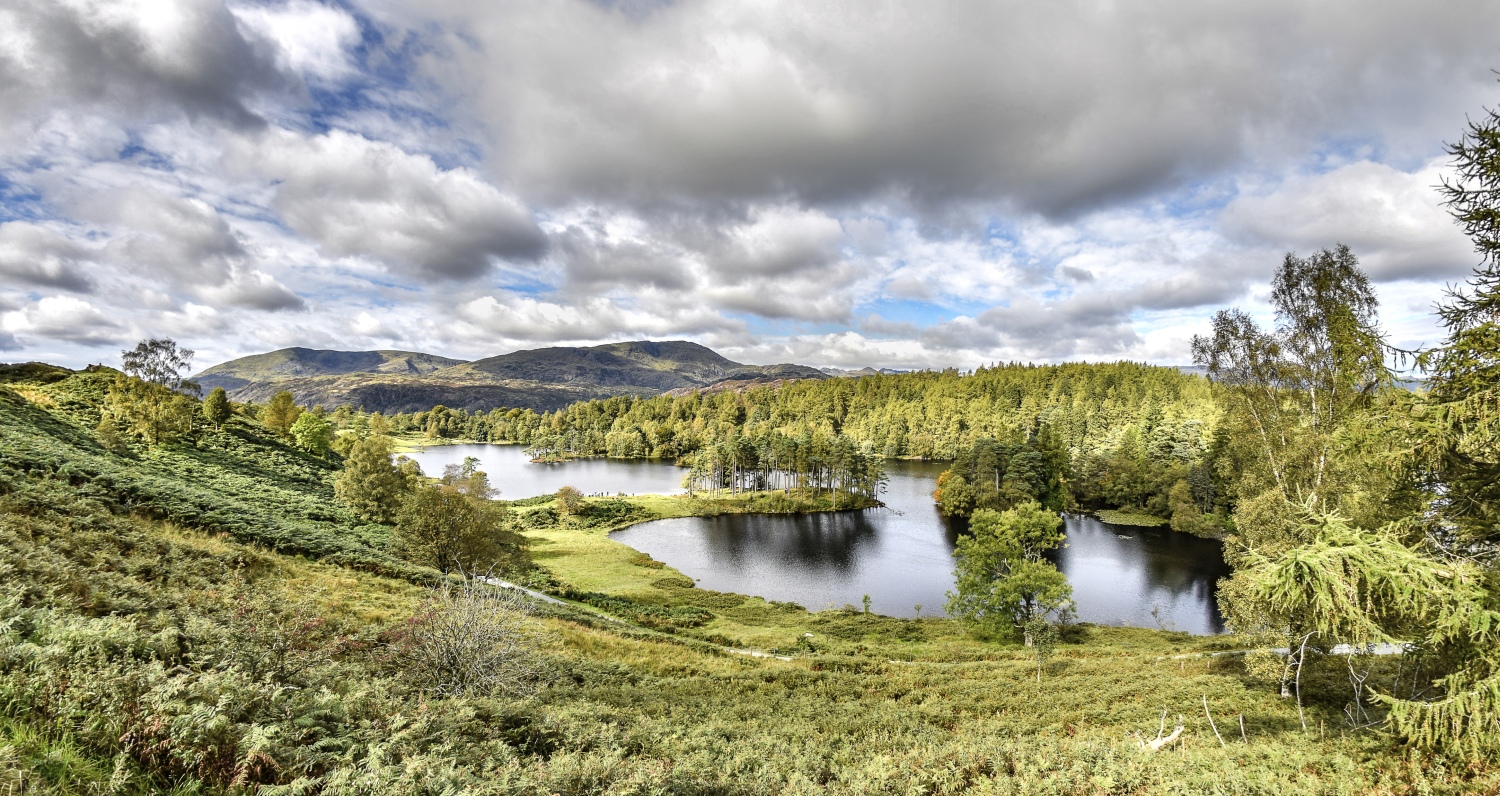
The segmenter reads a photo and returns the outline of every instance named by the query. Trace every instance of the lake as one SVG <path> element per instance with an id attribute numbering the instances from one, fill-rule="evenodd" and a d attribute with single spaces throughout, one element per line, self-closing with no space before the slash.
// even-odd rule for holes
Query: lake
<path id="1" fill-rule="evenodd" d="M 499 498 L 511 500 L 556 492 L 561 486 L 571 486 L 586 494 L 676 494 L 684 491 L 681 483 L 688 470 L 668 462 L 648 460 L 582 459 L 561 463 L 531 463 L 522 445 L 458 444 L 427 447 L 424 451 L 405 454 L 417 462 L 426 475 L 438 477 L 447 464 L 461 464 L 465 457 L 472 456 L 480 460 L 480 469 L 489 475 L 492 485 L 500 490 Z"/>
<path id="2" fill-rule="evenodd" d="M 888 461 L 887 508 L 850 512 L 791 515 L 746 515 L 658 520 L 615 532 L 611 537 L 674 567 L 706 588 L 799 603 L 813 610 L 860 604 L 868 593 L 873 611 L 899 617 L 940 615 L 946 592 L 953 587 L 952 552 L 963 523 L 942 518 L 931 498 L 937 475 L 947 467 L 943 462 Z M 1220 543 L 1158 528 L 1112 526 L 1089 516 L 1065 516 L 1066 545 L 1052 557 L 1073 586 L 1078 620 L 1100 624 L 1166 628 L 1198 634 L 1222 633 L 1223 623 L 1214 598 L 1217 580 L 1228 575 Z M 474 455 L 506 499 L 549 493 L 566 484 L 588 493 L 677 493 L 685 470 L 664 462 L 593 459 L 556 464 L 531 464 L 520 446 L 458 445 L 430 448 L 413 456 L 429 475 L 441 474 L 443 465 Z"/>

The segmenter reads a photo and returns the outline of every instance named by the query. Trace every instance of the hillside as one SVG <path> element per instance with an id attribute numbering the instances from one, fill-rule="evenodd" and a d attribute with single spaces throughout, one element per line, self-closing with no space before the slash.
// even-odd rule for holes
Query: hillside
<path id="1" fill-rule="evenodd" d="M 237 359 L 211 367 L 194 377 L 206 390 L 222 386 L 235 401 L 265 402 L 278 391 L 291 390 L 300 405 L 349 406 L 387 413 L 422 411 L 440 405 L 474 411 L 503 407 L 553 411 L 576 401 L 620 395 L 655 395 L 671 390 L 705 387 L 721 383 L 773 379 L 820 379 L 828 377 L 814 368 L 788 364 L 753 366 L 733 362 L 706 347 L 685 341 L 639 341 L 588 347 L 554 347 L 519 351 L 470 362 L 402 351 L 343 352 L 293 348 Z"/>
<path id="2" fill-rule="evenodd" d="M 672 568 L 610 540 L 608 529 L 692 508 L 682 498 L 596 499 L 584 514 L 562 518 L 545 498 L 509 506 L 560 602 L 523 602 L 539 667 L 527 693 L 453 696 L 435 692 L 402 662 L 407 635 L 430 611 L 434 575 L 392 557 L 386 528 L 356 525 L 333 500 L 328 481 L 339 464 L 293 450 L 244 417 L 169 446 L 108 451 L 92 435 L 109 369 L 0 368 L 0 695 L 0 783 L 24 783 L 24 793 L 594 794 L 599 793 L 1436 793 L 1494 792 L 1500 772 L 1482 764 L 1448 765 L 1404 755 L 1387 734 L 1344 730 L 1347 676 L 1341 656 L 1311 667 L 1302 682 L 1311 731 L 1301 729 L 1297 707 L 1227 654 L 1237 640 L 1075 624 L 1040 673 L 1034 654 L 1017 643 L 973 638 L 947 619 L 902 620 L 849 609 L 809 612 L 796 605 L 703 590 Z M 1142 743 L 1182 724 L 1177 743 L 1153 754 Z"/>

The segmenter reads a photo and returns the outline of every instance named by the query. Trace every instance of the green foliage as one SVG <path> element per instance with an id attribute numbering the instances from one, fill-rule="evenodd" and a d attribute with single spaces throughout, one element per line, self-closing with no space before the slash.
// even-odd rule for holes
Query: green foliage
<path id="1" fill-rule="evenodd" d="M 299 448 L 318 455 L 327 455 L 333 439 L 334 428 L 331 422 L 313 412 L 305 412 L 298 416 L 289 429 L 289 433 Z"/>
<path id="2" fill-rule="evenodd" d="M 1394 380 L 1386 361 L 1387 348 L 1376 317 L 1377 301 L 1367 279 L 1347 245 L 1302 258 L 1287 254 L 1273 281 L 1272 301 L 1278 324 L 1273 332 L 1262 331 L 1245 313 L 1233 308 L 1215 314 L 1212 335 L 1193 338 L 1194 358 L 1226 392 L 1231 410 L 1227 418 L 1235 453 L 1243 462 L 1241 491 L 1245 497 L 1273 490 L 1287 507 L 1311 503 L 1320 510 L 1348 508 L 1346 497 L 1356 492 L 1369 462 L 1341 455 L 1344 429 Z M 1256 534 L 1263 525 L 1236 523 L 1247 533 Z M 1252 539 L 1253 544 L 1267 544 L 1271 538 Z"/>
<path id="3" fill-rule="evenodd" d="M 1056 435 L 1056 444 L 1073 457 L 1113 449 L 1125 427 L 1142 428 L 1154 455 L 1193 459 L 1205 443 L 1217 412 L 1208 382 L 1172 369 L 1128 363 L 1096 364 L 1073 363 L 1053 366 L 999 365 L 965 373 L 953 370 L 791 382 L 776 387 L 646 398 L 623 396 L 576 403 L 553 413 L 511 408 L 479 413 L 450 408 L 390 416 L 393 433 L 425 432 L 435 421 L 442 437 L 534 445 L 579 455 L 630 455 L 675 459 L 704 449 L 732 429 L 753 440 L 772 430 L 794 438 L 803 434 L 846 435 L 859 447 L 885 457 L 951 459 L 986 437 L 1009 446 L 1035 436 L 1044 425 Z"/>
<path id="4" fill-rule="evenodd" d="M 127 375 L 147 383 L 164 387 L 171 391 L 191 392 L 194 396 L 199 394 L 197 385 L 184 380 L 182 374 L 190 370 L 194 351 L 176 346 L 176 342 L 168 338 L 153 338 L 139 342 L 134 349 L 122 351 L 122 371 Z"/>
<path id="5" fill-rule="evenodd" d="M 222 387 L 215 387 L 203 401 L 201 412 L 205 420 L 211 423 L 217 431 L 233 414 L 233 410 L 226 393 Z"/>
<path id="6" fill-rule="evenodd" d="M 411 560 L 447 573 L 456 569 L 465 572 L 481 572 L 497 563 L 504 555 L 494 539 L 500 532 L 498 509 L 479 503 L 447 486 L 418 487 L 406 497 L 398 514 L 394 542 L 401 555 Z"/>
<path id="7" fill-rule="evenodd" d="M 1447 487 L 1435 502 L 1444 522 L 1466 539 L 1493 544 L 1500 540 L 1500 426 L 1495 408 L 1500 405 L 1500 114 L 1491 111 L 1470 124 L 1462 139 L 1450 146 L 1455 175 L 1444 179 L 1443 194 L 1452 215 L 1472 240 L 1481 262 L 1464 287 L 1451 289 L 1436 311 L 1448 333 L 1443 345 L 1425 353 L 1419 362 L 1429 375 L 1430 409 L 1421 420 L 1424 443 L 1419 455 L 1433 479 Z"/>
<path id="8" fill-rule="evenodd" d="M 1418 642 L 1423 649 L 1438 653 L 1428 677 L 1443 696 L 1432 700 L 1425 689 L 1408 694 L 1370 689 L 1388 709 L 1393 727 L 1415 745 L 1477 759 L 1493 755 L 1500 736 L 1500 678 L 1493 674 L 1500 665 L 1500 611 L 1495 610 L 1481 570 L 1468 561 L 1438 560 L 1404 543 L 1400 529 L 1391 525 L 1374 531 L 1357 528 L 1338 515 L 1310 515 L 1307 519 L 1309 541 L 1273 558 L 1251 550 L 1226 591 L 1237 598 L 1228 602 L 1231 621 L 1244 630 L 1266 625 L 1289 638 L 1310 637 L 1320 646 Z"/>
<path id="9" fill-rule="evenodd" d="M 455 570 L 473 575 L 490 571 L 523 571 L 529 567 L 524 539 L 507 529 L 508 510 L 505 505 L 491 500 L 494 494 L 486 474 L 477 469 L 478 460 L 468 456 L 461 465 L 449 465 L 438 485 L 417 488 L 407 493 L 398 512 L 393 542 L 397 550 L 409 559 L 438 569 L 445 574 Z"/>
<path id="10" fill-rule="evenodd" d="M 1265 689 L 1246 686 L 1234 657 L 1191 657 L 1227 644 L 1139 630 L 1091 628 L 1094 645 L 1059 644 L 1043 681 L 1036 682 L 1034 651 L 968 641 L 943 619 L 912 621 L 864 614 L 820 613 L 672 584 L 658 601 L 594 592 L 616 622 L 577 609 L 537 604 L 531 618 L 558 642 L 542 650 L 530 696 L 440 696 L 403 653 L 426 594 L 408 584 L 370 575 L 371 561 L 327 556 L 322 564 L 233 541 L 215 521 L 201 533 L 148 519 L 166 499 L 141 490 L 133 504 L 117 503 L 117 484 L 87 474 L 102 463 L 138 469 L 189 495 L 200 476 L 233 501 L 222 519 L 264 520 L 283 510 L 288 539 L 354 536 L 355 526 L 306 517 L 293 485 L 331 506 L 328 465 L 268 439 L 259 425 L 233 419 L 198 452 L 171 446 L 133 459 L 101 453 L 71 414 L 96 405 L 106 386 L 81 373 L 47 386 L 48 409 L 0 389 L 0 394 L 0 716 L 0 785 L 24 778 L 32 792 L 195 793 L 778 793 L 1037 792 L 1484 793 L 1500 784 L 1495 769 L 1405 758 L 1383 735 L 1333 733 L 1338 706 L 1311 698 L 1308 708 L 1329 721 L 1327 738 L 1300 732 L 1295 712 Z M 1154 733 L 1163 708 L 1190 716 L 1181 745 L 1169 754 L 1143 755 L 1133 736 Z M 1251 743 L 1220 749 L 1205 721 L 1190 718 L 1206 698 L 1216 716 L 1244 713 Z M 698 639 L 740 637 L 793 660 L 728 655 Z M 658 568 L 632 567 L 646 578 L 668 580 Z M 48 439 L 72 458 L 50 459 Z"/>
<path id="11" fill-rule="evenodd" d="M 117 453 L 101 446 L 94 431 L 118 373 L 105 368 L 71 374 L 62 379 L 22 386 L 37 398 L 31 402 L 9 389 L 0 388 L 0 471 L 59 473 L 93 497 L 123 511 L 223 533 L 279 551 L 332 559 L 365 569 L 420 579 L 426 574 L 349 533 L 356 521 L 334 500 L 330 483 L 335 472 L 330 464 L 296 450 L 267 435 L 259 425 L 231 417 L 220 434 L 207 435 L 193 444 L 164 445 L 139 453 Z"/>
<path id="12" fill-rule="evenodd" d="M 587 509 L 588 505 L 581 492 L 572 486 L 563 486 L 555 494 L 556 508 L 563 516 L 571 516 L 583 513 Z"/>
<path id="13" fill-rule="evenodd" d="M 714 613 L 701 607 L 690 605 L 659 605 L 596 592 L 582 592 L 570 589 L 561 592 L 564 597 L 596 607 L 613 615 L 646 627 L 663 630 L 677 630 L 700 627 L 707 624 L 716 618 Z M 689 580 L 684 586 L 691 589 L 692 585 Z"/>
<path id="14" fill-rule="evenodd" d="M 1158 527 L 1170 525 L 1170 521 L 1138 510 L 1100 510 L 1094 513 L 1103 522 L 1113 525 L 1133 527 Z"/>
<path id="15" fill-rule="evenodd" d="M 1061 519 L 1034 502 L 1027 502 L 1002 512 L 984 509 L 975 512 L 970 521 L 970 534 L 959 538 L 956 546 L 955 591 L 949 593 L 945 609 L 950 615 L 977 629 L 994 634 L 1022 634 L 1028 622 L 1067 608 L 1071 601 L 1071 588 L 1062 574 L 1049 562 L 1043 560 L 1043 553 L 1057 547 L 1063 540 Z"/>
<path id="16" fill-rule="evenodd" d="M 382 436 L 370 436 L 355 441 L 344 460 L 344 467 L 334 482 L 334 493 L 338 500 L 350 508 L 354 515 L 365 521 L 386 524 L 394 523 L 402 502 L 414 486 L 415 475 L 410 468 L 398 467 L 394 461 L 389 438 Z"/>
<path id="17" fill-rule="evenodd" d="M 1044 668 L 1060 640 L 1059 629 L 1044 615 L 1036 615 L 1027 620 L 1023 627 L 1026 642 L 1032 649 L 1035 655 L 1037 671 L 1037 681 L 1040 682 Z"/>
<path id="18" fill-rule="evenodd" d="M 1068 456 L 1050 427 L 1043 427 L 1039 433 L 1019 444 L 1005 445 L 991 439 L 979 439 L 970 447 L 959 452 L 951 468 L 940 475 L 934 497 L 946 516 L 968 516 L 978 509 L 1004 510 L 1029 501 L 1035 501 L 1058 511 L 1072 500 L 1063 487 L 1068 468 Z"/>
<path id="19" fill-rule="evenodd" d="M 283 437 L 289 436 L 293 425 L 302 413 L 301 408 L 296 405 L 292 394 L 288 391 L 281 391 L 275 394 L 260 414 L 260 420 L 264 425 Z"/>
<path id="20" fill-rule="evenodd" d="M 1222 526 L 1212 514 L 1206 514 L 1194 497 L 1192 488 L 1186 479 L 1178 479 L 1168 494 L 1168 505 L 1170 513 L 1170 526 L 1173 531 L 1208 537 L 1216 537 L 1223 531 Z"/>
<path id="21" fill-rule="evenodd" d="M 99 431 L 101 439 L 109 447 L 118 447 L 118 434 L 120 429 L 153 447 L 186 438 L 193 431 L 193 421 L 197 407 L 192 399 L 165 386 L 121 374 L 113 380 L 102 410 Z"/>
<path id="22" fill-rule="evenodd" d="M 748 492 L 779 492 L 789 496 L 793 490 L 830 495 L 835 509 L 842 498 L 846 507 L 853 507 L 859 499 L 875 500 L 886 481 L 883 467 L 878 457 L 861 449 L 846 435 L 827 436 L 809 433 L 794 437 L 777 431 L 769 431 L 758 437 L 740 435 L 730 429 L 721 437 L 690 457 L 690 470 L 682 482 L 692 496 L 703 495 L 711 499 L 727 495 L 735 496 Z"/>

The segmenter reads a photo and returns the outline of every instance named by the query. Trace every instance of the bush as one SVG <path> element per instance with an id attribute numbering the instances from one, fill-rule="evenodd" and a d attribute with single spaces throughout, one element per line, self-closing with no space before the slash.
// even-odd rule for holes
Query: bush
<path id="1" fill-rule="evenodd" d="M 445 581 L 435 589 L 401 641 L 399 650 L 410 677 L 422 688 L 437 695 L 453 697 L 501 694 L 522 697 L 535 692 L 544 682 L 545 667 L 540 652 L 547 640 L 538 621 L 531 616 L 529 606 L 512 591 L 497 589 L 473 578 L 457 586 Z"/>

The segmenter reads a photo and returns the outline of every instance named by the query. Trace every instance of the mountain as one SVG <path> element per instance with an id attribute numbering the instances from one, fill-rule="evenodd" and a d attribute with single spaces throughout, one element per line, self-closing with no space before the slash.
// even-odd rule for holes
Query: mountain
<path id="1" fill-rule="evenodd" d="M 413 352 L 391 351 L 346 352 L 291 348 L 237 359 L 208 368 L 194 378 L 206 389 L 222 386 L 234 400 L 264 402 L 280 390 L 290 390 L 300 404 L 349 405 L 386 413 L 420 411 L 439 405 L 476 410 L 504 407 L 554 410 L 580 400 L 621 395 L 652 395 L 728 383 L 761 383 L 779 380 L 828 378 L 815 368 L 791 364 L 754 366 L 737 363 L 700 344 L 683 341 L 638 341 L 587 347 L 554 347 L 519 351 L 469 362 Z"/>
<path id="2" fill-rule="evenodd" d="M 419 376 L 429 374 L 439 369 L 461 364 L 463 360 L 452 359 L 423 353 L 392 350 L 346 352 L 295 347 L 240 358 L 208 368 L 193 377 L 206 391 L 221 386 L 237 400 L 261 400 L 257 387 L 284 380 L 362 374 L 380 374 L 386 376 Z M 271 391 L 266 397 L 278 390 L 267 387 Z"/>

